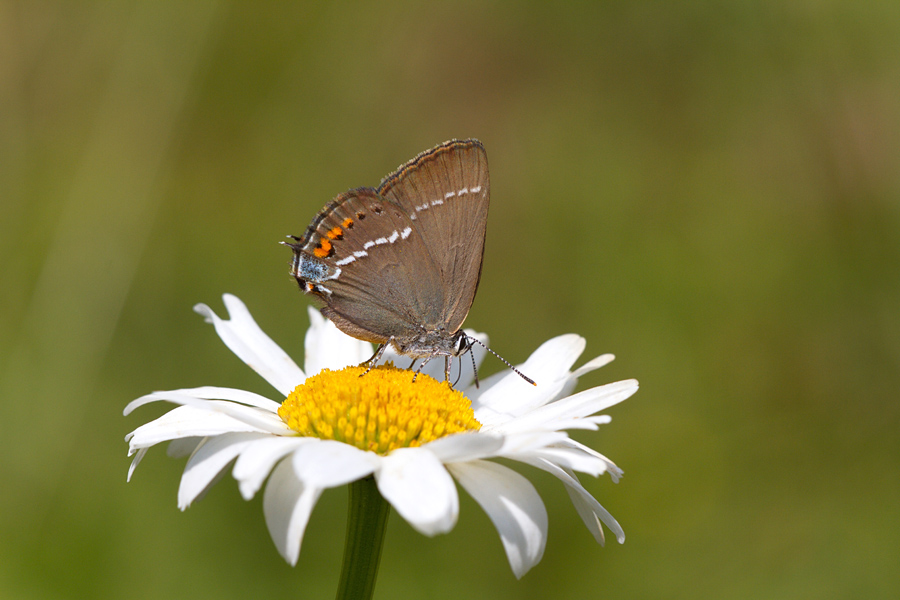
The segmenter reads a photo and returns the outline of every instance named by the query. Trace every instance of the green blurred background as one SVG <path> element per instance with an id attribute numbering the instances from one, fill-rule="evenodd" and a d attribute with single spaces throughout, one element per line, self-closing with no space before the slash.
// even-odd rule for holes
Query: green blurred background
<path id="1" fill-rule="evenodd" d="M 492 204 L 481 288 L 466 325 L 489 332 L 494 349 L 517 363 L 548 337 L 574 330 L 589 340 L 585 357 L 613 351 L 617 362 L 583 379 L 583 387 L 636 376 L 640 393 L 611 411 L 614 423 L 579 437 L 615 460 L 627 472 L 619 486 L 604 478 L 586 483 L 626 529 L 627 543 L 596 547 L 556 481 L 525 469 L 549 505 L 550 529 L 546 557 L 521 581 L 514 580 L 489 519 L 464 493 L 459 524 L 449 535 L 426 539 L 393 515 L 375 597 L 476 598 L 897 598 L 900 587 L 900 2 L 565 3 L 515 2 L 336 4 L 209 2 L 67 3 L 0 1 L 0 482 L 0 598 L 164 598 L 333 597 L 345 526 L 346 489 L 327 492 L 312 516 L 297 568 L 286 566 L 266 533 L 260 499 L 244 502 L 230 476 L 184 514 L 175 508 L 182 463 L 153 450 L 128 485 L 125 434 L 165 409 L 151 406 L 123 419 L 126 402 L 151 390 L 215 384 L 275 393 L 230 353 L 191 307 L 205 301 L 222 314 L 221 293 L 241 296 L 266 332 L 300 360 L 308 303 L 288 274 L 289 251 L 277 244 L 286 234 L 300 234 L 323 203 L 350 187 L 372 184 L 413 155 L 451 137 L 479 137 L 491 160 Z"/>

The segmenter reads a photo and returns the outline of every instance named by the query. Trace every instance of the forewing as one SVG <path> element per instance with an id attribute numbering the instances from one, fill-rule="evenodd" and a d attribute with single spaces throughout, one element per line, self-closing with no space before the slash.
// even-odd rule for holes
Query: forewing
<path id="1" fill-rule="evenodd" d="M 446 326 L 450 332 L 455 332 L 462 324 L 472 304 L 480 278 L 489 203 L 490 187 L 487 158 L 483 145 L 477 139 L 449 141 L 421 154 L 384 179 L 378 189 L 379 194 L 396 202 L 410 217 L 437 269 L 446 296 L 443 306 L 439 307 L 437 323 Z"/>

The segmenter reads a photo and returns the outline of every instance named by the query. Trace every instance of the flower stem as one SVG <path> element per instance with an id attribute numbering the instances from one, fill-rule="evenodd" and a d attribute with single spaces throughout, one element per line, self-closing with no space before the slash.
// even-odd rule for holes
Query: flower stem
<path id="1" fill-rule="evenodd" d="M 336 596 L 337 600 L 370 600 L 373 595 L 390 506 L 379 493 L 374 477 L 370 476 L 350 484 L 347 532 L 339 586 Z"/>

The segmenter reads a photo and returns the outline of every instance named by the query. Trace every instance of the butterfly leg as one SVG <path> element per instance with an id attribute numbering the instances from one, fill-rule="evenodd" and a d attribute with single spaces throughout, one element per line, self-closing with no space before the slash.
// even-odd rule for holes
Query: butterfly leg
<path id="1" fill-rule="evenodd" d="M 422 363 L 414 373 L 413 382 L 415 382 L 418 375 L 427 364 L 433 359 L 437 356 L 437 353 L 433 351 L 431 355 L 425 357 Z"/>
<path id="2" fill-rule="evenodd" d="M 446 357 L 445 355 L 445 381 L 449 381 L 450 372 L 451 366 L 451 356 L 447 355 Z"/>
<path id="3" fill-rule="evenodd" d="M 433 357 L 426 357 L 423 361 L 421 365 L 418 367 L 414 373 L 413 379 L 412 380 L 414 384 L 417 378 L 417 377 L 425 366 L 428 364 Z"/>
<path id="4" fill-rule="evenodd" d="M 359 376 L 361 377 L 367 374 L 376 364 L 381 358 L 386 348 L 393 338 L 393 336 L 389 341 L 379 345 L 372 357 L 361 363 L 359 366 L 367 365 L 366 371 Z"/>

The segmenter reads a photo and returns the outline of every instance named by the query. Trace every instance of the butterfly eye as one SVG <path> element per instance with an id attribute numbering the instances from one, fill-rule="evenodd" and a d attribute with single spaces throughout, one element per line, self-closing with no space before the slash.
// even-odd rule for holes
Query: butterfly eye
<path id="1" fill-rule="evenodd" d="M 459 356 L 465 353 L 472 347 L 473 343 L 472 339 L 462 331 L 460 331 L 455 335 L 454 346 L 454 355 Z"/>

